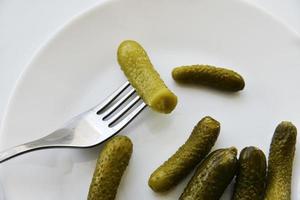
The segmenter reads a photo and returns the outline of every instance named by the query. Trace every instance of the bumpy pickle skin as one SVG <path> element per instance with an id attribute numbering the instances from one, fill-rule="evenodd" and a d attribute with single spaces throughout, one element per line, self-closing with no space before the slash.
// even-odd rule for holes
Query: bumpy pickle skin
<path id="1" fill-rule="evenodd" d="M 128 137 L 124 136 L 114 136 L 111 140 L 107 142 L 105 146 L 101 152 L 97 161 L 96 167 L 94 173 L 90 186 L 87 200 L 111 200 L 115 199 L 120 181 L 125 170 L 129 162 L 132 152 L 133 146 L 131 141 Z"/>
<path id="2" fill-rule="evenodd" d="M 159 73 L 155 70 L 146 52 L 140 44 L 135 41 L 131 40 L 126 40 L 121 43 L 118 49 L 117 56 L 119 64 L 124 73 L 131 84 L 136 90 L 139 95 L 147 105 L 149 105 L 152 109 L 161 113 L 169 113 L 174 110 L 177 104 L 177 98 L 175 94 L 171 92 L 160 77 Z"/>
<path id="3" fill-rule="evenodd" d="M 236 172 L 237 166 L 237 162 L 238 162 L 236 157 L 237 153 L 237 149 L 233 147 L 230 148 L 217 150 L 208 155 L 208 157 L 200 164 L 195 173 L 186 187 L 183 192 L 179 199 L 180 200 L 219 200 L 225 190 L 233 178 Z"/>
<path id="4" fill-rule="evenodd" d="M 238 162 L 238 167 L 236 181 L 233 195 L 232 200 L 263 200 L 265 191 L 266 171 L 266 167 L 267 167 L 265 154 L 259 149 L 255 147 L 246 147 L 241 151 Z"/>
<path id="5" fill-rule="evenodd" d="M 269 156 L 268 161 L 267 184 L 265 198 L 265 200 L 291 200 L 291 185 L 293 162 L 294 158 L 296 141 L 297 135 L 297 130 L 295 126 L 291 122 L 283 121 L 277 126 L 271 142 Z"/>
<path id="6" fill-rule="evenodd" d="M 172 72 L 172 76 L 174 80 L 180 83 L 185 83 L 203 85 L 222 90 L 236 92 L 244 89 L 245 83 L 243 77 L 237 73 L 231 70 L 223 68 L 213 66 L 209 65 L 191 65 L 189 66 L 183 66 L 174 68 Z"/>
<path id="7" fill-rule="evenodd" d="M 200 120 L 194 128 L 191 134 L 185 143 L 179 148 L 175 154 L 174 154 L 165 162 L 152 173 L 148 181 L 148 185 L 156 192 L 162 192 L 166 191 L 170 189 L 176 185 L 207 155 L 215 143 L 218 137 L 220 130 L 220 123 L 214 119 L 207 116 Z"/>

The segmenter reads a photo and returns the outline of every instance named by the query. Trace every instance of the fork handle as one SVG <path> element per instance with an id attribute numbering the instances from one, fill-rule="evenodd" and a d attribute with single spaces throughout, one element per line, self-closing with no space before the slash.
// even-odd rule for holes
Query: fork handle
<path id="1" fill-rule="evenodd" d="M 58 129 L 58 130 L 42 138 L 26 143 L 7 149 L 1 152 L 0 153 L 0 163 L 1 163 L 9 159 L 14 157 L 31 151 L 38 150 L 46 148 L 50 148 L 63 147 L 70 146 L 72 145 L 68 145 L 70 141 L 71 139 L 72 141 L 72 130 L 66 129 Z"/>
<path id="2" fill-rule="evenodd" d="M 0 163 L 4 162 L 5 161 L 18 155 L 22 154 L 31 150 L 32 150 L 32 148 L 28 148 L 26 145 L 26 144 L 22 145 L 21 145 L 10 148 L 4 151 L 0 152 Z"/>
<path id="3" fill-rule="evenodd" d="M 60 147 L 57 145 L 58 146 L 54 146 L 48 143 L 48 144 L 45 143 L 45 139 L 47 136 L 46 137 L 33 141 L 7 149 L 1 152 L 0 153 L 0 163 L 1 163 L 10 159 L 14 157 L 31 151 L 38 150 L 51 147 Z"/>

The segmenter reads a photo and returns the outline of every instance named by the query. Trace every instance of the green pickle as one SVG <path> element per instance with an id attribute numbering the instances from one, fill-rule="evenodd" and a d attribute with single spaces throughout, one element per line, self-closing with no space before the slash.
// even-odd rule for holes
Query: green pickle
<path id="1" fill-rule="evenodd" d="M 236 172 L 237 166 L 237 162 L 238 162 L 236 157 L 237 153 L 237 149 L 233 147 L 230 148 L 217 150 L 208 155 L 208 157 L 200 164 L 195 173 L 184 190 L 184 191 L 178 200 L 219 200 L 225 190 L 233 178 Z"/>
<path id="2" fill-rule="evenodd" d="M 172 72 L 172 76 L 175 81 L 182 83 L 187 83 L 203 85 L 212 87 L 217 89 L 231 91 L 238 91 L 244 89 L 245 83 L 243 77 L 237 73 L 231 70 L 223 68 L 206 65 L 192 65 L 188 66 L 183 66 L 174 68 Z"/>
<path id="3" fill-rule="evenodd" d="M 263 200 L 264 196 L 265 189 L 266 169 L 267 164 L 266 163 L 266 158 L 263 152 L 259 149 L 255 147 L 245 147 L 241 152 L 239 157 L 237 174 L 235 186 L 233 195 L 232 200 Z"/>
<path id="4" fill-rule="evenodd" d="M 177 151 L 177 152 L 173 155 L 165 162 L 152 173 L 148 181 L 148 185 L 156 192 L 163 192 L 168 190 L 179 183 L 188 173 L 192 171 L 197 164 L 207 155 L 215 143 L 218 137 L 220 130 L 220 123 L 212 118 L 207 116 L 200 120 L 194 128 L 191 134 L 187 140 Z"/>
<path id="5" fill-rule="evenodd" d="M 124 73 L 131 84 L 136 90 L 139 95 L 147 105 L 149 105 L 152 109 L 161 113 L 170 113 L 176 107 L 177 103 L 177 98 L 174 93 L 171 92 L 160 77 L 159 73 L 155 70 L 146 52 L 140 44 L 135 41 L 130 40 L 126 40 L 121 43 L 118 49 L 117 55 L 119 64 Z"/>
<path id="6" fill-rule="evenodd" d="M 271 142 L 269 156 L 268 161 L 267 184 L 265 198 L 265 200 L 291 200 L 291 184 L 293 163 L 295 151 L 296 140 L 297 134 L 297 130 L 295 126 L 290 122 L 283 121 L 279 124 L 276 129 Z"/>
<path id="7" fill-rule="evenodd" d="M 128 137 L 124 136 L 116 136 L 109 140 L 106 144 L 99 156 L 94 173 L 90 186 L 87 200 L 111 200 L 115 199 L 119 184 L 121 180 L 123 174 L 129 162 L 132 152 L 133 146 L 131 141 Z"/>

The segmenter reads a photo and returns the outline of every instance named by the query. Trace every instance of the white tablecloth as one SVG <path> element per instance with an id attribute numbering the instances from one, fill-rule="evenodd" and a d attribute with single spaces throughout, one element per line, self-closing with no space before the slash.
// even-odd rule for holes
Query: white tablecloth
<path id="1" fill-rule="evenodd" d="M 104 0 L 51 0 L 45 1 L 28 0 L 24 1 L 18 0 L 0 0 L 0 124 L 5 109 L 9 100 L 10 95 L 18 78 L 26 65 L 30 60 L 35 51 L 39 48 L 44 41 L 51 37 L 54 32 L 74 16 L 92 6 L 99 3 Z M 249 0 L 250 2 L 263 9 L 283 22 L 287 24 L 295 30 L 300 33 L 300 0 Z"/>

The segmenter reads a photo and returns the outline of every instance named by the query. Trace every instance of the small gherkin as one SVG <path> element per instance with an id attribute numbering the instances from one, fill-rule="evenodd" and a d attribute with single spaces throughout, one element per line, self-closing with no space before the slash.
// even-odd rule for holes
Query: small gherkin
<path id="1" fill-rule="evenodd" d="M 132 146 L 133 146 L 131 141 L 128 137 L 124 136 L 116 136 L 109 140 L 106 144 L 99 156 L 94 173 L 90 186 L 87 200 L 111 200 L 115 199 L 119 184 L 121 180 L 123 174 L 129 162 L 132 152 Z"/>
<path id="2" fill-rule="evenodd" d="M 179 183 L 187 174 L 193 170 L 196 166 L 209 152 L 215 143 L 218 137 L 220 130 L 220 123 L 214 119 L 207 116 L 200 120 L 194 128 L 191 134 L 185 143 L 165 162 L 152 173 L 148 181 L 148 185 L 156 192 L 162 192 L 166 191 L 170 189 Z"/>
<path id="3" fill-rule="evenodd" d="M 163 113 L 168 113 L 172 112 L 175 108 L 177 104 L 177 98 L 175 94 L 169 90 L 160 76 L 153 66 L 146 52 L 143 48 L 138 42 L 131 40 L 126 40 L 121 43 L 118 48 L 117 55 L 118 62 L 122 70 L 131 84 L 136 90 L 139 95 L 148 106 L 152 109 L 158 112 Z"/>
<path id="4" fill-rule="evenodd" d="M 199 166 L 180 197 L 179 200 L 219 200 L 225 190 L 230 183 L 234 176 L 236 172 L 238 162 L 236 157 L 237 153 L 237 149 L 234 147 L 230 147 L 232 148 L 220 149 L 215 151 L 209 154 L 208 156 Z"/>
<path id="5" fill-rule="evenodd" d="M 172 76 L 175 81 L 182 83 L 187 83 L 199 85 L 203 85 L 211 87 L 222 90 L 231 91 L 237 91 L 241 90 L 245 87 L 245 83 L 243 77 L 239 74 L 229 69 L 222 68 L 209 65 L 192 65 L 188 66 L 183 66 L 174 68 L 172 72 Z"/>
<path id="6" fill-rule="evenodd" d="M 295 151 L 296 140 L 297 134 L 297 130 L 295 126 L 291 122 L 283 121 L 277 126 L 271 142 L 269 156 L 268 161 L 267 184 L 265 198 L 265 200 L 291 200 L 291 184 L 293 163 Z"/>
<path id="7" fill-rule="evenodd" d="M 233 195 L 232 200 L 263 200 L 265 191 L 266 168 L 267 166 L 266 162 L 266 158 L 263 152 L 259 149 L 251 146 L 252 147 L 247 147 L 242 150 L 239 157 L 238 163 L 238 167 L 236 181 Z"/>

